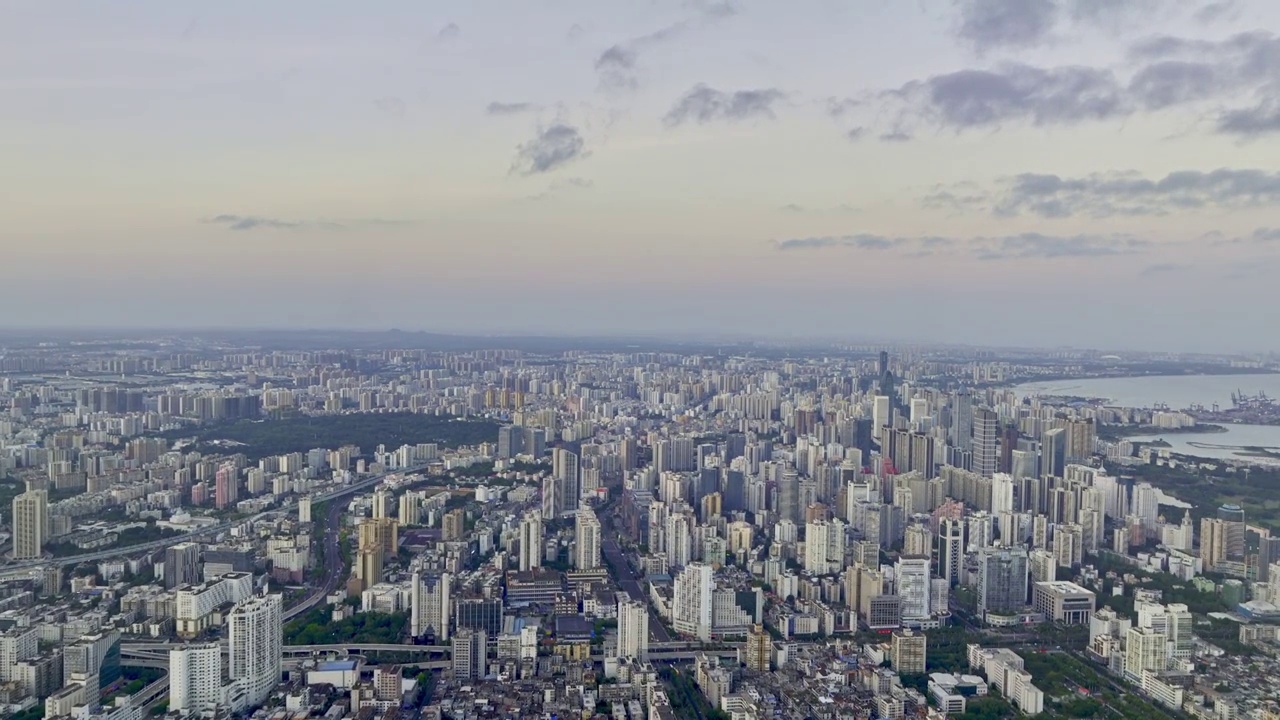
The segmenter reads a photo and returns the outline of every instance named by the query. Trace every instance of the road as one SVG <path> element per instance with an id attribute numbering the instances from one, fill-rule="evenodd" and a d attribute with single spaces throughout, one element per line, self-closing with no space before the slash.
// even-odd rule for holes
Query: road
<path id="1" fill-rule="evenodd" d="M 344 504 L 337 502 L 330 502 L 323 526 L 323 533 L 319 541 L 324 543 L 324 573 L 318 589 L 302 601 L 287 609 L 282 616 L 286 622 L 292 618 L 307 612 L 321 602 L 336 589 L 345 573 L 342 561 L 340 543 L 341 529 L 340 522 Z"/>
<path id="2" fill-rule="evenodd" d="M 672 638 L 649 601 L 649 595 L 643 589 L 634 571 L 617 542 L 611 513 L 601 513 L 602 537 L 601 550 L 611 567 L 620 588 L 625 591 L 635 600 L 645 602 L 650 614 L 649 628 L 651 641 L 663 643 L 671 642 Z"/>

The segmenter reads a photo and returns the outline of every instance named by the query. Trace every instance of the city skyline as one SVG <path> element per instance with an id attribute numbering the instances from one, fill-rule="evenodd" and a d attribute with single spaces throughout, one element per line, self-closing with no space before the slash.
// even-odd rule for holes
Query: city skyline
<path id="1" fill-rule="evenodd" d="M 375 14 L 330 5 L 145 3 L 107 8 L 72 2 L 9 8 L 0 35 L 1 122 L 13 171 L 0 184 L 11 276 L 0 294 L 9 326 L 392 328 L 469 333 L 875 338 L 906 342 L 1242 351 L 1278 349 L 1257 330 L 1276 324 L 1280 183 L 1280 82 L 1280 7 L 1262 2 L 965 1 L 944 3 L 712 2 L 379 5 Z"/>

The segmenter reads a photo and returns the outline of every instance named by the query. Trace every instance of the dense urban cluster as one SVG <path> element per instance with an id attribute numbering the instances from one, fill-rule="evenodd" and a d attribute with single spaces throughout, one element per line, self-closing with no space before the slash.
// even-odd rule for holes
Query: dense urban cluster
<path id="1" fill-rule="evenodd" d="M 848 346 L 570 349 L 299 349 L 216 337 L 159 337 L 124 341 L 46 339 L 0 348 L 0 491 L 7 514 L 0 579 L 0 711 L 19 718 L 411 718 L 606 717 L 624 720 L 679 718 L 1004 718 L 1009 716 L 1280 719 L 1280 525 L 1264 510 L 1280 506 L 1280 476 L 1267 456 L 1208 462 L 1127 435 L 1151 427 L 1174 431 L 1198 425 L 1192 409 L 1113 407 L 1100 400 L 1020 394 L 1017 381 L 1119 375 L 1179 367 L 1274 370 L 1270 358 L 1147 357 L 1122 363 L 1102 355 Z M 1247 503 L 1220 492 L 1238 485 L 1258 488 Z"/>

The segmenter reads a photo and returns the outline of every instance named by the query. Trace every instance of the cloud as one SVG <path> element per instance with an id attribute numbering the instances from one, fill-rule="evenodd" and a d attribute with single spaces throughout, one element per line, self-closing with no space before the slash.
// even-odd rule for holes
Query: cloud
<path id="1" fill-rule="evenodd" d="M 852 142 L 856 142 L 864 137 L 866 133 L 866 128 L 859 126 L 846 131 L 845 135 L 848 140 Z"/>
<path id="2" fill-rule="evenodd" d="M 202 221 L 207 224 L 221 225 L 232 231 L 244 231 L 273 229 L 284 230 L 306 230 L 310 229 L 329 230 L 342 230 L 360 227 L 386 227 L 411 225 L 411 221 L 377 218 L 360 218 L 336 220 L 287 220 L 264 216 L 229 214 L 220 214 Z"/>
<path id="3" fill-rule="evenodd" d="M 1207 172 L 1195 171 L 1177 171 L 1158 178 L 1146 178 L 1135 172 L 1103 173 L 1076 178 L 1065 178 L 1051 174 L 1024 173 L 1002 181 L 1003 188 L 993 197 L 970 196 L 971 206 L 989 203 L 995 214 L 1009 216 L 1029 214 L 1049 218 L 1076 216 L 1101 217 L 1147 215 L 1162 215 L 1177 211 L 1210 207 L 1236 208 L 1280 202 L 1280 172 L 1273 173 L 1262 170 L 1223 168 Z M 925 197 L 926 205 L 935 198 Z"/>
<path id="4" fill-rule="evenodd" d="M 383 112 L 398 118 L 404 116 L 407 111 L 407 105 L 402 99 L 392 96 L 376 99 L 373 103 L 377 109 Z"/>
<path id="5" fill-rule="evenodd" d="M 1250 244 L 1254 245 L 1276 243 L 1280 243 L 1280 228 L 1259 228 L 1247 236 L 1223 237 L 1219 234 L 1211 240 L 1213 245 L 1233 245 Z"/>
<path id="6" fill-rule="evenodd" d="M 900 130 L 894 130 L 880 135 L 879 139 L 884 142 L 907 142 L 912 139 L 912 135 Z"/>
<path id="7" fill-rule="evenodd" d="M 1139 274 L 1143 276 L 1149 276 L 1167 274 L 1177 272 L 1188 268 L 1186 264 L 1172 263 L 1155 263 L 1147 266 L 1141 270 Z"/>
<path id="8" fill-rule="evenodd" d="M 541 200 L 564 191 L 575 190 L 584 190 L 594 187 L 594 182 L 589 179 L 578 177 L 573 177 L 565 179 L 553 181 L 543 191 L 527 196 L 526 199 L 531 200 Z"/>
<path id="9" fill-rule="evenodd" d="M 632 90 L 638 87 L 638 80 L 636 72 L 641 51 L 672 39 L 685 32 L 688 26 L 688 21 L 681 21 L 647 34 L 607 47 L 597 58 L 594 64 L 602 86 L 611 89 Z"/>
<path id="10" fill-rule="evenodd" d="M 737 121 L 755 118 L 774 118 L 773 105 L 785 97 L 785 93 L 776 89 L 759 89 L 724 92 L 699 83 L 683 95 L 666 115 L 663 121 L 671 127 L 690 121 L 704 123 L 721 120 Z"/>
<path id="11" fill-rule="evenodd" d="M 546 173 L 587 155 L 585 140 L 577 129 L 567 124 L 557 123 L 540 130 L 534 138 L 518 146 L 516 156 L 511 168 L 511 172 L 527 175 Z"/>
<path id="12" fill-rule="evenodd" d="M 524 102 L 508 102 L 492 101 L 486 107 L 486 113 L 490 115 L 512 115 L 537 110 L 538 106 L 532 103 Z"/>
<path id="13" fill-rule="evenodd" d="M 1200 108 L 1217 133 L 1247 138 L 1280 132 L 1280 36 L 1256 30 L 1213 42 L 1160 35 L 1131 45 L 1122 74 L 1110 68 L 1073 65 L 1043 67 L 1007 61 L 988 68 L 968 68 L 913 81 L 871 96 L 871 101 L 827 101 L 828 113 L 846 123 L 851 118 L 875 123 L 913 136 L 922 126 L 959 132 L 976 129 L 996 129 L 1012 124 L 1052 127 L 1126 118 L 1138 113 L 1154 113 L 1176 108 Z"/>
<path id="14" fill-rule="evenodd" d="M 914 256 L 930 255 L 936 252 L 949 252 L 985 261 L 1038 258 L 1094 257 L 1112 256 L 1138 253 L 1150 246 L 1149 241 L 1127 235 L 1095 235 L 1087 234 L 1064 236 L 1029 233 L 1001 236 L 978 236 L 963 238 L 936 236 L 889 236 L 862 233 L 853 235 L 801 237 L 775 241 L 773 246 L 780 251 L 819 250 L 837 248 L 874 252 L 898 252 Z"/>
<path id="15" fill-rule="evenodd" d="M 961 39 L 969 43 L 980 53 L 995 47 L 1028 47 L 1039 43 L 1048 37 L 1053 28 L 1060 10 L 1054 0 L 959 0 L 960 24 L 957 33 Z"/>
<path id="16" fill-rule="evenodd" d="M 436 37 L 442 40 L 448 40 L 456 38 L 460 35 L 461 31 L 460 27 L 455 23 L 449 22 L 438 31 Z"/>
<path id="17" fill-rule="evenodd" d="M 243 231 L 261 229 L 294 229 L 302 227 L 304 223 L 293 221 L 287 221 L 273 218 L 254 216 L 246 216 L 227 214 L 222 214 L 209 219 L 208 223 L 226 225 L 230 230 Z"/>
<path id="18" fill-rule="evenodd" d="M 1227 0 L 1220 2 L 1212 2 L 1196 11 L 1193 16 L 1196 22 L 1203 24 L 1211 24 L 1221 21 L 1231 21 L 1239 18 L 1240 10 L 1237 0 Z"/>

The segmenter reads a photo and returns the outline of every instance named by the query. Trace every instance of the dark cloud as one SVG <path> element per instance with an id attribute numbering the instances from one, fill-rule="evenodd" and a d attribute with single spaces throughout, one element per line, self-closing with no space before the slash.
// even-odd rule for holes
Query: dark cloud
<path id="1" fill-rule="evenodd" d="M 972 242 L 979 260 L 993 260 L 1039 258 L 1094 257 L 1134 254 L 1147 247 L 1150 242 L 1129 236 L 1109 236 L 1093 235 L 1055 236 L 1038 233 L 1024 233 L 1016 235 L 990 238 L 977 238 Z"/>
<path id="2" fill-rule="evenodd" d="M 960 21 L 958 35 L 973 46 L 978 52 L 997 47 L 1025 47 L 1037 44 L 1047 38 L 1053 29 L 1060 10 L 1055 0 L 959 0 Z"/>
<path id="3" fill-rule="evenodd" d="M 377 218 L 360 218 L 335 221 L 331 220 L 287 220 L 263 216 L 230 214 L 220 214 L 202 221 L 208 224 L 221 225 L 232 231 L 244 231 L 273 229 L 284 230 L 341 230 L 362 227 L 385 227 L 410 225 L 409 221 Z"/>
<path id="4" fill-rule="evenodd" d="M 460 35 L 461 29 L 457 24 L 450 22 L 441 28 L 437 33 L 437 38 L 444 40 L 452 39 L 457 37 Z"/>
<path id="5" fill-rule="evenodd" d="M 1222 21 L 1230 21 L 1239 17 L 1240 9 L 1236 0 L 1226 0 L 1221 2 L 1213 2 L 1201 8 L 1194 13 L 1194 19 L 1200 24 L 1210 24 Z"/>
<path id="6" fill-rule="evenodd" d="M 900 130 L 894 130 L 880 135 L 879 139 L 884 142 L 907 142 L 912 139 L 912 135 Z"/>
<path id="7" fill-rule="evenodd" d="M 512 115 L 535 110 L 539 107 L 534 104 L 526 102 L 508 102 L 492 101 L 486 107 L 486 113 L 490 115 Z"/>
<path id="8" fill-rule="evenodd" d="M 407 105 L 402 99 L 392 96 L 377 99 L 374 102 L 375 107 L 382 112 L 395 117 L 403 117 L 407 112 Z"/>
<path id="9" fill-rule="evenodd" d="M 776 89 L 757 89 L 728 92 L 718 90 L 699 83 L 682 96 L 664 118 L 667 125 L 674 126 L 690 121 L 704 123 L 721 120 L 736 121 L 754 118 L 774 118 L 773 105 L 785 97 L 785 93 Z"/>
<path id="10" fill-rule="evenodd" d="M 873 102 L 829 100 L 826 110 L 845 124 L 851 118 L 874 122 L 912 136 L 923 126 L 949 130 L 994 129 L 1009 124 L 1028 124 L 1047 127 L 1125 118 L 1140 113 L 1187 107 L 1210 113 L 1216 132 L 1248 138 L 1280 132 L 1280 37 L 1264 30 L 1238 34 L 1217 42 L 1166 36 L 1153 37 L 1131 45 L 1123 76 L 1108 68 L 1071 65 L 1045 68 L 1021 63 L 1003 63 L 991 68 L 970 68 L 913 81 L 874 96 Z M 1132 13 L 1136 0 L 1127 0 L 1126 6 Z M 1014 12 L 1014 3 L 1000 11 Z"/>
<path id="11" fill-rule="evenodd" d="M 844 236 L 813 236 L 775 241 L 774 246 L 780 251 L 815 250 L 839 248 L 879 252 L 893 251 L 915 256 L 927 255 L 945 251 L 988 261 L 1010 259 L 1083 257 L 1098 257 L 1140 253 L 1150 245 L 1148 241 L 1126 235 L 1084 235 L 1062 236 L 1028 233 L 1004 236 L 982 236 L 959 238 L 936 236 L 896 237 L 864 233 Z"/>
<path id="12" fill-rule="evenodd" d="M 564 124 L 554 124 L 539 131 L 534 138 L 518 146 L 516 156 L 511 168 L 512 172 L 527 175 L 540 174 L 554 170 L 586 155 L 587 151 L 585 141 L 577 128 Z"/>
<path id="13" fill-rule="evenodd" d="M 637 67 L 641 52 L 651 47 L 674 39 L 684 33 L 690 24 L 686 21 L 681 21 L 655 31 L 606 48 L 597 58 L 594 64 L 602 86 L 612 89 L 629 90 L 638 88 Z"/>
<path id="14" fill-rule="evenodd" d="M 1262 170 L 1221 168 L 1210 172 L 1178 171 L 1153 180 L 1133 172 L 1096 174 L 1078 178 L 1064 178 L 1057 175 L 1025 173 L 1006 180 L 1002 190 L 988 200 L 996 214 L 1009 216 L 1029 214 L 1050 218 L 1073 216 L 1104 217 L 1134 215 L 1163 215 L 1174 211 L 1207 207 L 1234 208 L 1280 202 L 1280 173 L 1270 173 Z M 931 196 L 926 196 L 926 205 L 934 200 Z"/>
<path id="15" fill-rule="evenodd" d="M 856 142 L 864 137 L 866 133 L 866 129 L 863 127 L 856 127 L 849 130 L 845 133 L 846 138 L 852 142 Z"/>
<path id="16" fill-rule="evenodd" d="M 288 221 L 272 218 L 256 216 L 245 216 L 229 214 L 220 214 L 206 221 L 213 224 L 221 224 L 232 230 L 243 231 L 258 229 L 294 229 L 302 227 L 304 223 L 293 221 Z"/>
<path id="17" fill-rule="evenodd" d="M 1075 66 L 1044 69 L 1020 64 L 1007 64 L 996 70 L 964 70 L 910 83 L 891 93 L 924 113 L 926 118 L 941 127 L 958 129 L 998 126 L 1008 121 L 1028 121 L 1037 125 L 1068 124 L 1120 115 L 1123 111 L 1120 85 L 1111 71 Z"/>

